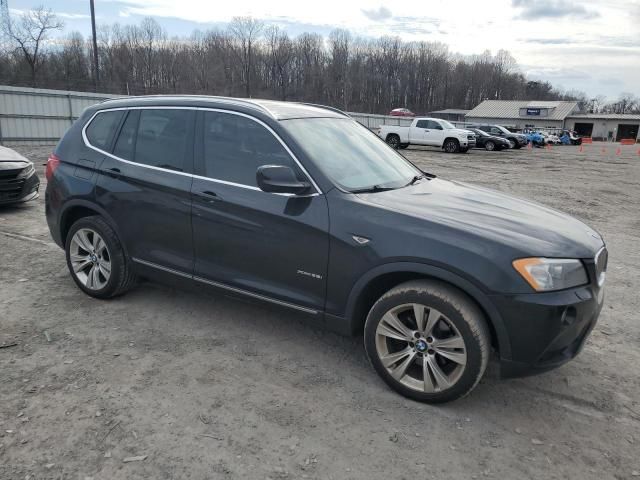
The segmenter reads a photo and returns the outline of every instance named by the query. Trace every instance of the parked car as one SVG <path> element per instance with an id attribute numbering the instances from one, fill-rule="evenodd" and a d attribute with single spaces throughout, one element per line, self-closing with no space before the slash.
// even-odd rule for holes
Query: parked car
<path id="1" fill-rule="evenodd" d="M 545 140 L 545 143 L 549 144 L 553 144 L 557 145 L 562 143 L 560 139 L 557 135 L 551 133 L 545 132 L 540 132 L 543 136 Z"/>
<path id="2" fill-rule="evenodd" d="M 408 109 L 404 108 L 397 108 L 390 111 L 389 115 L 394 116 L 410 117 L 414 117 L 415 115 L 413 112 Z"/>
<path id="3" fill-rule="evenodd" d="M 283 102 L 182 96 L 115 99 L 89 107 L 64 135 L 47 162 L 46 219 L 54 241 L 65 250 L 68 269 L 77 287 L 90 296 L 103 299 L 119 296 L 134 286 L 137 276 L 201 286 L 289 308 L 306 315 L 311 323 L 349 334 L 363 331 L 366 352 L 375 370 L 392 389 L 423 402 L 445 402 L 468 394 L 479 382 L 494 347 L 504 376 L 531 374 L 557 367 L 578 354 L 594 326 L 603 304 L 607 251 L 600 235 L 577 219 L 547 207 L 482 187 L 441 179 L 416 167 L 347 115 L 330 108 Z M 287 334 L 276 329 L 265 342 Z"/>
<path id="4" fill-rule="evenodd" d="M 443 119 L 419 117 L 414 119 L 411 125 L 406 127 L 385 125 L 380 126 L 377 134 L 389 145 L 393 148 L 405 148 L 409 145 L 420 145 L 433 146 L 441 148 L 448 153 L 465 153 L 471 148 L 475 147 L 476 139 L 475 135 L 470 131 L 457 128 L 449 122 Z"/>
<path id="5" fill-rule="evenodd" d="M 527 139 L 527 142 L 532 144 L 533 146 L 544 147 L 545 143 L 546 143 L 545 138 L 540 132 L 538 132 L 531 130 L 532 131 L 527 131 L 523 132 Z"/>
<path id="6" fill-rule="evenodd" d="M 29 201 L 38 197 L 39 186 L 40 182 L 32 162 L 12 149 L 6 147 L 0 146 L 0 205 L 10 204 Z"/>
<path id="7" fill-rule="evenodd" d="M 504 127 L 499 125 L 478 125 L 474 127 L 484 131 L 492 135 L 497 136 L 504 138 L 508 140 L 510 144 L 510 148 L 519 149 L 527 145 L 528 141 L 526 135 L 514 133 L 510 131 Z"/>
<path id="8" fill-rule="evenodd" d="M 469 128 L 476 136 L 476 148 L 483 148 L 489 151 L 498 151 L 511 148 L 509 141 L 507 139 L 497 136 L 491 135 L 484 131 L 476 128 Z"/>

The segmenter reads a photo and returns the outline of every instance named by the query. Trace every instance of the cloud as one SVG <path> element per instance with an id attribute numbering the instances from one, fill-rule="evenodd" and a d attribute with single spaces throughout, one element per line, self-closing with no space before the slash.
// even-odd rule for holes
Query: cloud
<path id="1" fill-rule="evenodd" d="M 361 9 L 362 13 L 368 18 L 373 21 L 383 21 L 391 18 L 392 14 L 391 10 L 381 5 L 378 9 Z"/>
<path id="2" fill-rule="evenodd" d="M 514 18 L 526 20 L 536 20 L 554 18 L 570 17 L 573 19 L 592 19 L 601 16 L 598 12 L 588 10 L 583 6 L 570 0 L 512 0 L 512 7 L 521 9 L 520 14 Z"/>
<path id="3" fill-rule="evenodd" d="M 526 38 L 520 40 L 526 43 L 532 43 L 546 45 L 564 45 L 576 43 L 572 39 L 554 38 Z"/>

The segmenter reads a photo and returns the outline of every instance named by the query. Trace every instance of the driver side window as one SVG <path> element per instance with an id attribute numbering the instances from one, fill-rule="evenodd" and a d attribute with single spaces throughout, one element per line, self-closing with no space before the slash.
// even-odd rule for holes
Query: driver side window
<path id="1" fill-rule="evenodd" d="M 243 116 L 227 113 L 206 111 L 204 115 L 203 166 L 205 176 L 210 178 L 253 187 L 257 187 L 256 174 L 258 167 L 265 165 L 277 165 L 291 167 L 300 178 L 297 166 L 289 154 L 275 136 L 262 125 L 255 121 Z"/>

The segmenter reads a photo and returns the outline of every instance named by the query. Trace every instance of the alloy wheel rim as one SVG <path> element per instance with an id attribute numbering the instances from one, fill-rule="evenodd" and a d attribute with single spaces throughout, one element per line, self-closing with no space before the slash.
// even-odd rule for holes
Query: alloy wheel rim
<path id="1" fill-rule="evenodd" d="M 391 309 L 382 317 L 376 329 L 375 343 L 378 357 L 386 370 L 396 381 L 413 390 L 424 393 L 436 393 L 450 388 L 456 384 L 464 372 L 467 361 L 467 350 L 463 337 L 450 319 L 434 308 L 416 303 L 410 303 L 397 306 Z"/>
<path id="2" fill-rule="evenodd" d="M 493 142 L 487 142 L 486 147 L 487 150 L 492 151 L 493 151 L 495 146 L 494 146 Z"/>
<path id="3" fill-rule="evenodd" d="M 83 228 L 78 230 L 71 239 L 70 246 L 70 261 L 74 275 L 87 288 L 91 290 L 99 290 L 105 287 L 109 280 L 111 275 L 111 257 L 107 246 L 103 239 L 98 233 L 91 229 L 87 228 Z"/>
<path id="4" fill-rule="evenodd" d="M 509 144 L 511 149 L 515 148 L 516 144 L 517 143 L 513 140 L 509 140 Z"/>
<path id="5" fill-rule="evenodd" d="M 391 147 L 396 148 L 398 147 L 399 143 L 398 139 L 395 137 L 391 137 L 388 141 L 388 143 Z"/>
<path id="6" fill-rule="evenodd" d="M 455 149 L 455 143 L 450 141 L 449 143 L 448 141 L 446 148 L 447 152 L 453 152 Z"/>

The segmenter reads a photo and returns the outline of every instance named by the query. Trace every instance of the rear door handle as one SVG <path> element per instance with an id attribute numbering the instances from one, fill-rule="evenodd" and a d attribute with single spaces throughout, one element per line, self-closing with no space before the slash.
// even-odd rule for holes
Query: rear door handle
<path id="1" fill-rule="evenodd" d="M 108 176 L 115 178 L 117 177 L 121 174 L 121 170 L 120 169 L 116 167 L 108 168 L 106 172 Z"/>

